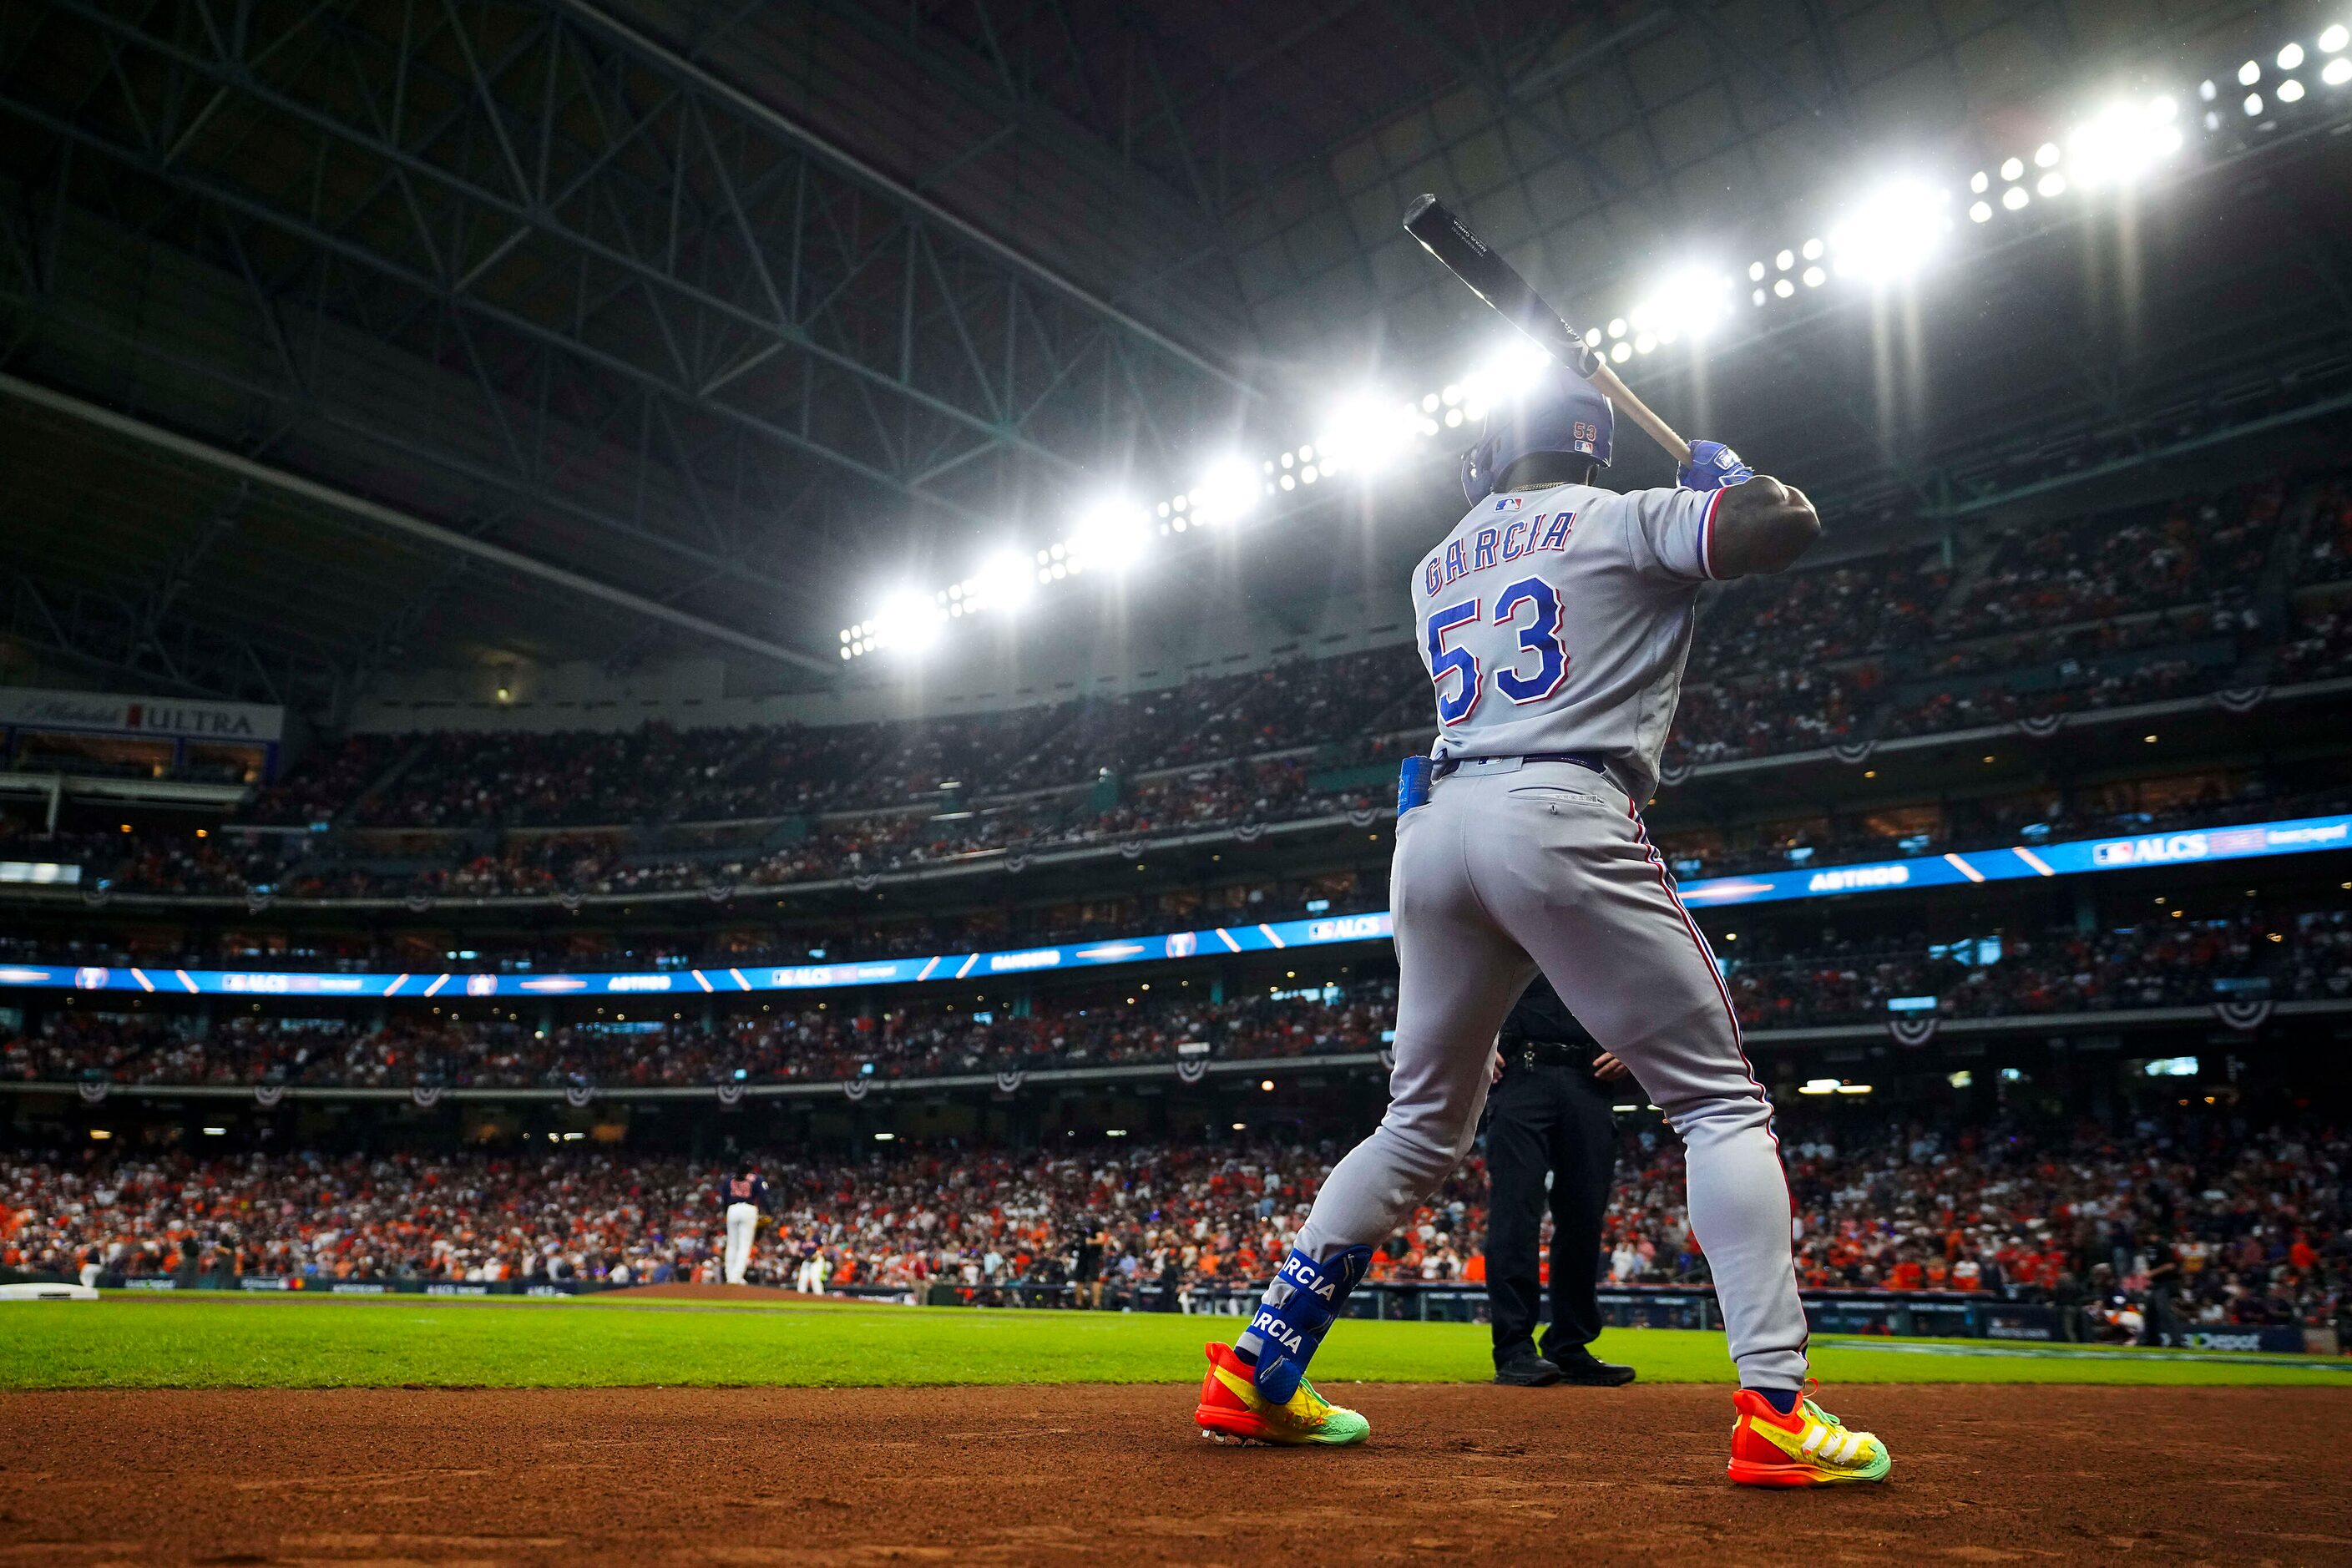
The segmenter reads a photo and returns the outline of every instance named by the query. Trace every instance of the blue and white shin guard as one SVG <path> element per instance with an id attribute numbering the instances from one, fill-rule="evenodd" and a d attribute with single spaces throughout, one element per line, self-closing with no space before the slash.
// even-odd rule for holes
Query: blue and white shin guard
<path id="1" fill-rule="evenodd" d="M 1307 1365 L 1340 1307 L 1368 1270 L 1372 1248 L 1358 1245 L 1319 1263 L 1296 1247 L 1286 1258 L 1246 1330 L 1238 1338 L 1235 1348 L 1244 1359 L 1254 1360 L 1253 1384 L 1260 1395 L 1277 1404 L 1287 1403 L 1304 1379 Z"/>

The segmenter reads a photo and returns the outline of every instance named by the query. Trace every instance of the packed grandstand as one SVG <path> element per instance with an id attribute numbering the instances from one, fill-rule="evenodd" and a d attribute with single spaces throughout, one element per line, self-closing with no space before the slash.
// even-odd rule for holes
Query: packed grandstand
<path id="1" fill-rule="evenodd" d="M 809 1004 L 735 1015 L 716 1029 L 655 1013 L 547 1027 L 478 1007 L 470 1022 L 457 1005 L 369 1026 L 362 1020 L 233 1016 L 208 1025 L 194 1014 L 65 1009 L 39 1032 L 0 1041 L 0 1080 L 67 1081 L 90 1077 L 137 1084 L 294 1084 L 342 1088 L 644 1086 L 901 1078 L 1182 1060 L 1191 1048 L 1229 1061 L 1379 1052 L 1394 1013 L 1394 984 L 1381 981 L 1213 1001 L 1183 980 L 1179 990 L 1039 1001 L 1022 1016 L 919 1002 L 860 1011 Z M 2256 986 L 2271 1001 L 2352 1003 L 2352 910 L 2338 909 L 2275 919 L 2257 914 L 2007 938 L 2001 960 L 1989 964 L 1920 935 L 1887 937 L 1725 965 L 1742 1027 L 1761 1032 L 1884 1019 L 1891 998 L 1935 996 L 1948 1019 L 2115 1014 L 2204 1005 L 2223 987 Z"/>
<path id="2" fill-rule="evenodd" d="M 1179 835 L 1383 814 L 1395 759 L 1430 742 L 1427 680 L 1411 647 L 1402 645 L 1133 693 L 977 715 L 874 724 L 359 734 L 316 751 L 218 831 L 43 837 L 40 853 L 73 855 L 91 887 L 117 892 L 288 898 L 612 896 L 768 888 L 956 864 L 979 854 L 1132 846 Z M 2352 479 L 2329 473 L 2289 483 L 2273 480 L 2057 529 L 2001 531 L 1731 585 L 1706 607 L 1665 763 L 1669 785 L 1712 767 L 2100 716 L 2155 717 L 2168 705 L 2326 700 L 2352 669 Z M 2255 770 L 2152 808 L 2126 786 L 2060 802 L 2046 789 L 1959 803 L 1919 824 L 1846 823 L 1833 832 L 1750 823 L 1743 835 L 1662 827 L 1685 875 L 1750 869 L 1796 850 L 1868 855 L 1911 837 L 1941 849 L 2127 819 L 2153 822 L 2297 793 Z M 235 825 L 325 832 L 236 832 Z"/>
<path id="3" fill-rule="evenodd" d="M 759 1168 L 777 1194 L 774 1229 L 763 1234 L 758 1278 L 806 1283 L 814 1258 L 826 1288 L 910 1291 L 942 1283 L 981 1301 L 1066 1300 L 1080 1243 L 1102 1244 L 1108 1308 L 1176 1309 L 1186 1296 L 1253 1291 L 1341 1151 L 1336 1143 L 1237 1138 L 1219 1143 L 1121 1142 L 1066 1150 L 940 1149 L 826 1162 L 782 1152 L 717 1163 L 591 1153 L 143 1156 L 0 1160 L 0 1268 L 68 1274 L 93 1266 L 127 1281 L 188 1275 L 354 1284 L 375 1281 L 656 1283 L 716 1280 L 719 1181 L 734 1168 Z M 2184 1325 L 2326 1325 L 2352 1291 L 2352 1217 L 2342 1176 L 2352 1151 L 2340 1133 L 2310 1125 L 2261 1126 L 2200 1110 L 2112 1131 L 2087 1125 L 2031 1132 L 1998 1123 L 1955 1131 L 1888 1119 L 1797 1118 L 1785 1135 L 1803 1281 L 1809 1289 L 1979 1291 L 2081 1310 L 2158 1289 Z M 1655 1121 L 1625 1131 L 1596 1271 L 1617 1286 L 1702 1284 L 1706 1254 L 1687 1226 L 1678 1143 Z M 1473 1286 L 1484 1279 L 1484 1168 L 1475 1155 L 1374 1258 L 1373 1281 Z"/>

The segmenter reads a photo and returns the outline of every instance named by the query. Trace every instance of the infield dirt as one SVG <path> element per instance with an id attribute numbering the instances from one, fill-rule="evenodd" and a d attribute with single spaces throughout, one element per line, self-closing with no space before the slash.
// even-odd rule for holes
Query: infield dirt
<path id="1" fill-rule="evenodd" d="M 868 1564 L 881 1562 L 1339 1563 L 1474 1557 L 1491 1562 L 2049 1562 L 2145 1558 L 2311 1563 L 2352 1561 L 2352 1390 L 1885 1386 L 1849 1390 L 1837 1407 L 1890 1441 L 1897 1468 L 1885 1487 L 1796 1495 L 1736 1490 L 1721 1476 L 1730 1407 L 1721 1388 L 1642 1385 L 1617 1391 L 1382 1384 L 1327 1389 L 1372 1419 L 1372 1443 L 1347 1452 L 1219 1448 L 1194 1436 L 1190 1387 L 1124 1385 L 906 1389 L 15 1393 L 0 1395 L 0 1563 L 565 1564 L 585 1560 L 716 1564 Z"/>

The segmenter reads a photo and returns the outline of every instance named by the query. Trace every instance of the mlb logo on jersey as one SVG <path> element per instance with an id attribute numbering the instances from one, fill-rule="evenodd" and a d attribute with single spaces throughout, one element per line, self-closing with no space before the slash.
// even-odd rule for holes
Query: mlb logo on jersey
<path id="1" fill-rule="evenodd" d="M 1522 505 L 1523 498 L 1514 496 L 1496 499 L 1493 509 L 1496 512 L 1516 510 Z"/>

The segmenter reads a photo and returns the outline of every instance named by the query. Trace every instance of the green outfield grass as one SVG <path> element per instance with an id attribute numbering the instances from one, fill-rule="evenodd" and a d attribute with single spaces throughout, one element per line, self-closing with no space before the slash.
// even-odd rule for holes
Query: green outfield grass
<path id="1" fill-rule="evenodd" d="M 745 1306 L 596 1300 L 265 1299 L 189 1295 L 70 1303 L 0 1303 L 0 1388 L 443 1386 L 840 1385 L 1191 1381 L 1199 1374 L 1202 1340 L 1231 1335 L 1232 1320 L 1051 1311 L 987 1311 L 848 1304 Z M 2315 1384 L 2352 1389 L 2352 1366 L 2243 1356 L 1991 1345 L 1982 1342 L 1817 1342 L 1814 1368 L 1824 1382 Z M 1320 1381 L 1482 1381 L 1491 1374 L 1486 1331 L 1481 1326 L 1349 1321 L 1336 1331 L 1316 1363 Z M 1719 1333 L 1612 1330 L 1597 1348 L 1656 1382 L 1729 1382 Z"/>

